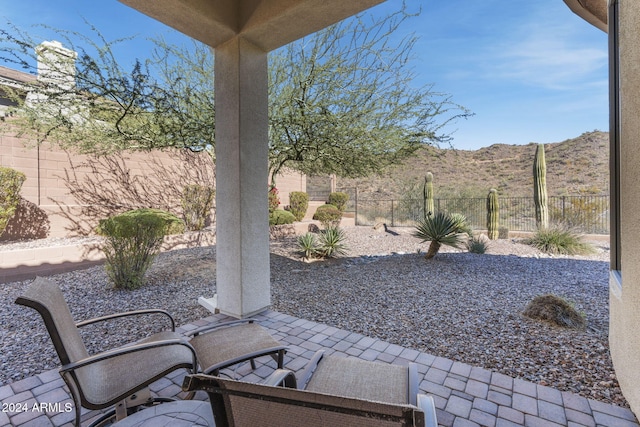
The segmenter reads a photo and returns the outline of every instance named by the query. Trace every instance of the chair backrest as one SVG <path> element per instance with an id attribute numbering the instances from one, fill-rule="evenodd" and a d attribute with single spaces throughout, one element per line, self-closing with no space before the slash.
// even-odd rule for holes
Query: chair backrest
<path id="1" fill-rule="evenodd" d="M 38 276 L 29 286 L 23 295 L 17 298 L 16 303 L 35 309 L 41 315 L 59 358 L 63 366 L 89 356 L 81 336 L 62 293 L 56 283 Z"/>
<path id="2" fill-rule="evenodd" d="M 199 374 L 186 376 L 183 390 L 203 390 L 208 392 L 217 427 L 264 427 L 271 426 L 296 427 L 302 425 L 310 427 L 350 426 L 359 427 L 424 426 L 424 413 L 415 406 L 377 402 L 281 387 L 276 387 L 237 381 Z"/>

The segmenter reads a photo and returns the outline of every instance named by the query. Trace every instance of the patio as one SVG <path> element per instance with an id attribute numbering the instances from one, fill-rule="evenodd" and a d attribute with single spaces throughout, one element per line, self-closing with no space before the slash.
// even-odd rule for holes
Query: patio
<path id="1" fill-rule="evenodd" d="M 467 426 L 610 426 L 615 427 L 640 426 L 632 412 L 628 409 L 604 403 L 504 375 L 396 345 L 355 333 L 272 311 L 267 311 L 254 317 L 277 338 L 289 346 L 285 367 L 298 373 L 317 349 L 323 348 L 351 357 L 387 363 L 400 364 L 412 361 L 418 364 L 419 373 L 423 377 L 420 384 L 421 391 L 432 395 L 435 399 L 440 426 Z M 69 396 L 56 369 L 1 387 L 0 398 L 3 406 L 0 415 L 0 425 L 27 426 L 70 426 L 74 416 Z M 251 371 L 248 363 L 240 365 L 235 372 L 227 372 L 248 381 L 258 381 L 269 375 L 275 367 L 275 362 L 268 357 L 260 360 L 255 371 Z M 154 384 L 152 391 L 162 396 L 173 396 L 179 393 L 182 375 L 163 378 Z M 208 324 L 228 320 L 225 315 L 215 315 L 179 328 L 183 332 Z M 87 411 L 82 415 L 83 423 L 88 423 L 100 413 Z M 197 398 L 207 397 L 199 394 Z"/>

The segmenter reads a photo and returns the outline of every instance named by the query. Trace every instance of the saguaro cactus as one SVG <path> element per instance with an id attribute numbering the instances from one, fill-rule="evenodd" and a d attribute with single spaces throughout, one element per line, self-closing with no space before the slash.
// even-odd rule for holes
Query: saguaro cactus
<path id="1" fill-rule="evenodd" d="M 499 235 L 499 204 L 498 197 L 496 189 L 491 189 L 487 197 L 487 228 L 488 236 L 490 240 L 494 240 L 498 239 Z"/>
<path id="2" fill-rule="evenodd" d="M 533 169 L 534 191 L 534 200 L 537 228 L 548 228 L 548 211 L 547 200 L 546 177 L 546 164 L 543 144 L 538 144 L 535 155 Z"/>
<path id="3" fill-rule="evenodd" d="M 426 218 L 434 214 L 434 209 L 433 186 L 433 174 L 430 172 L 428 172 L 425 177 L 423 189 L 423 201 L 424 217 Z"/>

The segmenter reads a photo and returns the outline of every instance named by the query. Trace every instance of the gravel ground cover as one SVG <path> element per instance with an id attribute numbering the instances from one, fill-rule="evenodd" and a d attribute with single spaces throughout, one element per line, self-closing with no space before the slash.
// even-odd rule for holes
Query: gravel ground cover
<path id="1" fill-rule="evenodd" d="M 595 242 L 598 251 L 593 255 L 568 257 L 548 256 L 516 240 L 493 241 L 487 254 L 479 255 L 444 247 L 434 259 L 426 261 L 423 254 L 429 246 L 410 235 L 411 229 L 394 229 L 392 233 L 378 232 L 368 227 L 346 227 L 348 257 L 308 263 L 302 261 L 293 237 L 271 242 L 271 272 L 273 309 L 281 312 L 364 334 L 415 349 L 568 391 L 608 403 L 629 407 L 618 387 L 608 349 L 608 242 Z M 73 316 L 79 320 L 119 311 L 156 307 L 168 309 L 180 325 L 207 316 L 208 312 L 197 304 L 198 296 L 211 296 L 215 291 L 215 246 L 174 251 L 159 255 L 149 273 L 147 285 L 133 292 L 110 289 L 102 266 L 52 276 L 69 299 Z M 12 303 L 27 285 L 26 281 L 3 284 L 0 288 L 0 343 L 0 383 L 5 384 L 58 366 L 58 362 L 40 318 L 31 310 Z M 588 328 L 584 331 L 565 330 L 524 318 L 520 313 L 534 296 L 553 293 L 568 299 L 588 317 Z M 122 337 L 138 337 L 146 334 L 141 325 L 115 321 L 85 331 L 91 352 L 125 342 Z M 143 319 L 150 331 L 167 327 L 156 316 Z"/>

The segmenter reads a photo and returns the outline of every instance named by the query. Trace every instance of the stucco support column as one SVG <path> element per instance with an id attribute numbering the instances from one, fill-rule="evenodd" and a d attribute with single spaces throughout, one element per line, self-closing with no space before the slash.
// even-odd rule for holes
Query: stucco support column
<path id="1" fill-rule="evenodd" d="M 270 306 L 270 278 L 267 188 L 268 166 L 268 87 L 267 54 L 239 36 L 215 49 L 216 168 L 217 274 L 217 307 L 221 313 L 238 318 L 247 317 L 264 310 Z"/>
<path id="2" fill-rule="evenodd" d="M 620 175 L 620 217 L 621 275 L 611 273 L 610 294 L 610 349 L 616 374 L 623 393 L 637 417 L 640 416 L 640 264 L 640 190 L 640 143 L 640 43 L 640 3 L 635 0 L 618 0 L 619 12 L 618 45 L 619 71 L 619 80 L 618 99 L 612 98 L 613 103 L 619 105 Z"/>

